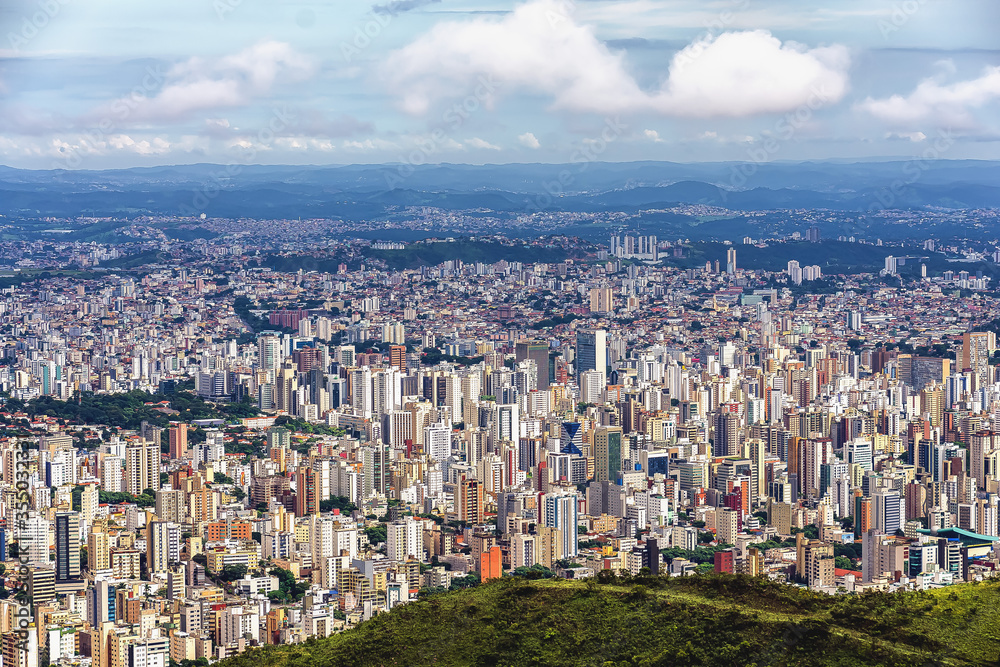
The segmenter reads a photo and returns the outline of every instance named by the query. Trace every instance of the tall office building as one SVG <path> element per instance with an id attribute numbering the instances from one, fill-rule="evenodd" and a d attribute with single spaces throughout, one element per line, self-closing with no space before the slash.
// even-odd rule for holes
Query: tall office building
<path id="1" fill-rule="evenodd" d="M 113 623 L 117 620 L 116 613 L 116 587 L 104 579 L 97 579 L 87 591 L 86 595 L 87 609 L 87 619 L 92 628 L 99 628 L 101 623 L 109 622 Z"/>
<path id="2" fill-rule="evenodd" d="M 621 474 L 622 452 L 622 429 L 618 427 L 600 427 L 595 430 L 593 437 L 595 460 L 595 482 L 611 482 L 616 483 Z"/>
<path id="3" fill-rule="evenodd" d="M 56 575 L 56 582 L 62 582 L 79 580 L 81 575 L 79 514 L 75 512 L 57 512 L 55 516 Z"/>
<path id="4" fill-rule="evenodd" d="M 584 371 L 591 370 L 598 370 L 605 374 L 607 367 L 607 333 L 603 330 L 577 332 L 576 341 L 576 371 L 578 384 Z"/>
<path id="5" fill-rule="evenodd" d="M 515 360 L 519 362 L 528 359 L 535 361 L 537 373 L 537 389 L 542 390 L 548 389 L 550 380 L 549 345 L 543 341 L 523 341 L 515 343 Z"/>
<path id="6" fill-rule="evenodd" d="M 903 527 L 905 520 L 905 506 L 902 498 L 898 491 L 887 489 L 880 489 L 874 496 L 875 529 L 880 532 L 892 536 Z"/>
<path id="7" fill-rule="evenodd" d="M 559 452 L 566 453 L 577 456 L 582 456 L 583 438 L 582 424 L 578 422 L 563 422 L 560 431 L 560 435 Z"/>
<path id="8" fill-rule="evenodd" d="M 735 274 L 737 270 L 736 255 L 736 249 L 732 247 L 727 249 L 727 274 L 731 275 Z"/>

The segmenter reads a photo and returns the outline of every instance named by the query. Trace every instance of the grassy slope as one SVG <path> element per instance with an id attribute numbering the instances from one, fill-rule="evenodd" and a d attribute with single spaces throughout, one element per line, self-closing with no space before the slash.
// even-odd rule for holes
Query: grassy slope
<path id="1" fill-rule="evenodd" d="M 1000 584 L 966 585 L 929 593 L 831 597 L 760 580 L 735 577 L 695 577 L 684 579 L 648 578 L 608 584 L 507 579 L 476 589 L 440 595 L 396 609 L 343 634 L 298 645 L 255 649 L 223 662 L 222 667 L 319 667 L 377 665 L 588 665 L 603 667 L 643 665 L 932 665 L 996 664 L 1000 654 Z"/>

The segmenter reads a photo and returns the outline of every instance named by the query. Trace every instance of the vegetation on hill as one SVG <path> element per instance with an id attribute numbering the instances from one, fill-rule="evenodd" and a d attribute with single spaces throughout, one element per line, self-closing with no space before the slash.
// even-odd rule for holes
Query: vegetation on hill
<path id="1" fill-rule="evenodd" d="M 138 429 L 143 421 L 164 428 L 171 420 L 189 422 L 198 419 L 231 419 L 256 416 L 260 413 L 255 406 L 246 402 L 212 404 L 193 394 L 181 391 L 168 394 L 155 394 L 136 390 L 131 392 L 110 394 L 96 394 L 84 391 L 78 400 L 63 401 L 49 396 L 42 396 L 26 402 L 12 398 L 6 400 L 5 409 L 12 412 L 23 411 L 32 416 L 43 415 L 65 420 L 69 423 L 114 425 L 129 429 Z M 178 413 L 169 415 L 159 410 L 161 401 L 169 401 L 169 409 Z"/>
<path id="2" fill-rule="evenodd" d="M 601 580 L 563 581 L 510 577 L 458 592 L 442 593 L 399 607 L 341 634 L 300 644 L 256 649 L 223 661 L 219 667 L 321 667 L 379 665 L 591 665 L 600 667 L 642 665 L 960 665 L 995 664 L 1000 652 L 1000 619 L 991 611 L 1000 608 L 1000 585 L 994 583 L 962 585 L 930 592 L 830 596 L 766 580 L 737 576 L 702 576 L 679 578 L 641 576 L 622 580 L 602 574 Z"/>

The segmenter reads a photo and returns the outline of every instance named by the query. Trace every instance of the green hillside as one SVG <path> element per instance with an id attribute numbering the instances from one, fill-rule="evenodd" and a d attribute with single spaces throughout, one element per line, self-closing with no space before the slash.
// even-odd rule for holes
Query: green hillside
<path id="1" fill-rule="evenodd" d="M 907 665 L 996 665 L 1000 654 L 1000 584 L 966 584 L 932 592 L 831 597 L 760 579 L 727 576 L 677 578 L 645 577 L 603 583 L 506 578 L 481 587 L 437 595 L 393 610 L 342 634 L 297 645 L 253 649 L 219 664 L 223 667 L 318 667 L 380 665 L 563 665 L 609 667 L 648 665 Z"/>

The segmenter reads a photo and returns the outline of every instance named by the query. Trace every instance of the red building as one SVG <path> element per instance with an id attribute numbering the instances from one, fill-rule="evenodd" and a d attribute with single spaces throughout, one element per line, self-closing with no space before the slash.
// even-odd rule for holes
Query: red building
<path id="1" fill-rule="evenodd" d="M 732 551 L 719 551 L 714 554 L 714 573 L 734 573 L 734 560 Z"/>

